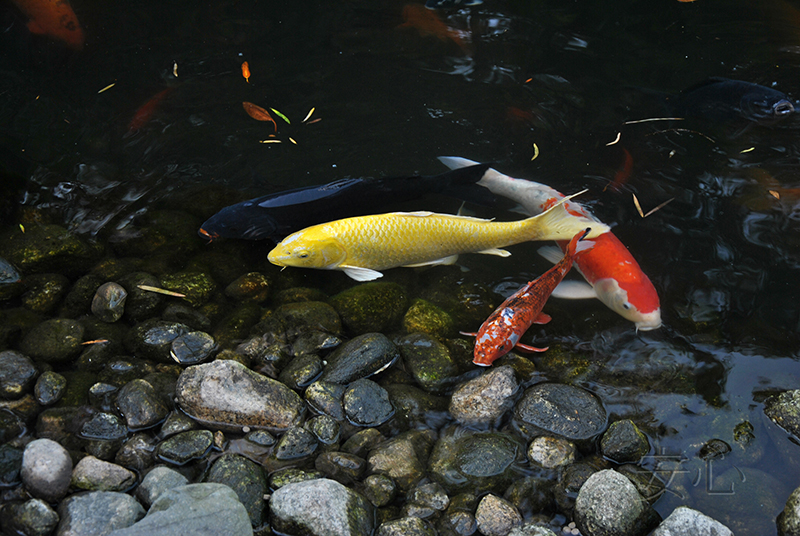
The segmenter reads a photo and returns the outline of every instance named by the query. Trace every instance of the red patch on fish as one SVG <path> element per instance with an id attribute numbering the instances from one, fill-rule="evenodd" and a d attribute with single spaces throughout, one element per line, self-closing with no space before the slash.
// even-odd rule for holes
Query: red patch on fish
<path id="1" fill-rule="evenodd" d="M 163 100 L 172 90 L 174 88 L 166 88 L 155 95 L 138 109 L 132 118 L 128 126 L 129 132 L 133 132 L 142 128 L 149 122 L 156 111 L 158 106 Z"/>
<path id="2" fill-rule="evenodd" d="M 450 27 L 440 20 L 435 12 L 426 8 L 421 4 L 408 4 L 403 9 L 402 15 L 405 22 L 397 27 L 404 28 L 409 27 L 417 29 L 421 36 L 432 35 L 443 41 L 451 41 L 458 45 L 465 53 L 468 50 L 466 45 L 467 33 Z"/>
<path id="3" fill-rule="evenodd" d="M 29 19 L 27 26 L 33 34 L 45 35 L 61 41 L 74 50 L 82 50 L 85 42 L 84 34 L 78 19 L 67 0 L 12 0 Z"/>
<path id="4" fill-rule="evenodd" d="M 503 302 L 487 319 L 480 328 L 476 335 L 473 364 L 489 366 L 495 361 L 516 347 L 529 352 L 543 352 L 548 348 L 538 348 L 518 343 L 521 337 L 533 323 L 544 324 L 550 322 L 550 317 L 541 311 L 555 288 L 563 279 L 572 266 L 578 242 L 589 230 L 576 234 L 569 242 L 565 256 L 549 270 L 535 280 L 528 283 Z"/>

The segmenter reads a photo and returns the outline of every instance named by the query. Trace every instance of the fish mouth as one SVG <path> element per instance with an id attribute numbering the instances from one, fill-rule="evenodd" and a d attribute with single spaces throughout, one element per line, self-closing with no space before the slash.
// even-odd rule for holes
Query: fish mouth
<path id="1" fill-rule="evenodd" d="M 491 366 L 491 362 L 485 362 L 477 358 L 473 360 L 473 364 L 480 366 L 487 367 Z"/>
<path id="2" fill-rule="evenodd" d="M 203 238 L 209 241 L 210 242 L 216 239 L 220 236 L 216 233 L 211 232 L 211 233 L 202 228 L 198 229 L 198 234 Z"/>
<path id="3" fill-rule="evenodd" d="M 786 100 L 782 100 L 774 105 L 773 110 L 775 116 L 782 117 L 790 114 L 795 111 L 795 107 L 790 101 Z"/>
<path id="4" fill-rule="evenodd" d="M 659 308 L 650 313 L 643 315 L 641 319 L 635 322 L 635 324 L 637 331 L 651 331 L 660 328 L 662 324 L 660 309 Z"/>

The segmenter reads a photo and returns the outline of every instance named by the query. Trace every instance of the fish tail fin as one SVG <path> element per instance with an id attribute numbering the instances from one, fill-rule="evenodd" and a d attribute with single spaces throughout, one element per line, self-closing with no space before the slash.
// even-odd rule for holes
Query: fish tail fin
<path id="1" fill-rule="evenodd" d="M 586 230 L 586 220 L 579 215 L 570 214 L 565 202 L 585 192 L 585 190 L 566 197 L 557 204 L 541 214 L 524 220 L 531 223 L 534 230 L 534 240 L 570 240 L 577 234 L 583 234 Z M 586 237 L 593 238 L 610 230 L 608 226 L 599 222 L 593 222 L 589 232 Z"/>

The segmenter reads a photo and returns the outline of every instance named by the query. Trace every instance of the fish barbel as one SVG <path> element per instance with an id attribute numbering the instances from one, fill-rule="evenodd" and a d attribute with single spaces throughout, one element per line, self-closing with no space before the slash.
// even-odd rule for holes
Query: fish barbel
<path id="1" fill-rule="evenodd" d="M 478 183 L 496 194 L 517 201 L 527 214 L 537 214 L 557 203 L 562 203 L 578 224 L 594 229 L 586 248 L 581 247 L 574 260 L 575 266 L 589 285 L 576 281 L 563 281 L 551 295 L 561 298 L 574 299 L 597 298 L 616 313 L 635 323 L 637 330 L 652 330 L 661 327 L 661 314 L 659 297 L 652 283 L 628 250 L 611 231 L 583 206 L 566 198 L 558 191 L 548 186 L 532 181 L 514 178 L 490 168 Z M 451 169 L 475 165 L 473 161 L 458 157 L 440 157 L 439 160 Z M 552 262 L 557 262 L 561 255 L 558 248 L 540 248 L 540 253 Z M 560 250 L 565 250 L 566 241 L 559 241 Z M 603 226 L 598 234 L 593 233 L 599 224 Z"/>
<path id="2" fill-rule="evenodd" d="M 569 241 L 565 254 L 561 260 L 549 270 L 533 281 L 529 282 L 508 298 L 491 314 L 476 333 L 460 333 L 476 337 L 473 363 L 482 366 L 489 366 L 495 361 L 516 347 L 529 352 L 542 352 L 548 350 L 519 343 L 520 338 L 532 324 L 545 324 L 552 320 L 550 316 L 541 311 L 554 289 L 571 269 L 578 242 L 592 230 L 588 228 L 584 231 L 577 234 Z"/>
<path id="3" fill-rule="evenodd" d="M 564 202 L 560 202 L 543 213 L 523 220 L 508 222 L 498 222 L 477 218 L 428 212 L 400 212 L 348 218 L 306 228 L 287 237 L 268 254 L 268 260 L 276 265 L 345 271 L 348 276 L 359 281 L 368 281 L 382 276 L 381 270 L 397 267 L 412 267 L 452 263 L 459 254 L 473 252 L 505 256 L 511 254 L 499 248 L 531 240 L 553 240 L 568 239 L 587 227 L 567 212 Z M 592 228 L 595 235 L 609 230 L 603 223 Z"/>

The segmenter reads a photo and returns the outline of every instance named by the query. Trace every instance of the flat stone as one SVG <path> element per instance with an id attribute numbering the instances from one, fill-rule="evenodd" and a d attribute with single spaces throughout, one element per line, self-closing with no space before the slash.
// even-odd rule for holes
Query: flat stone
<path id="1" fill-rule="evenodd" d="M 86 456 L 80 460 L 73 470 L 71 483 L 74 487 L 85 490 L 100 491 L 124 491 L 133 487 L 137 480 L 137 474 L 121 466 L 98 459 L 93 456 Z"/>
<path id="2" fill-rule="evenodd" d="M 60 520 L 55 536 L 78 536 L 108 534 L 115 530 L 130 526 L 145 515 L 143 507 L 130 495 L 118 492 L 95 491 L 76 494 L 69 497 L 62 501 L 58 508 Z"/>

